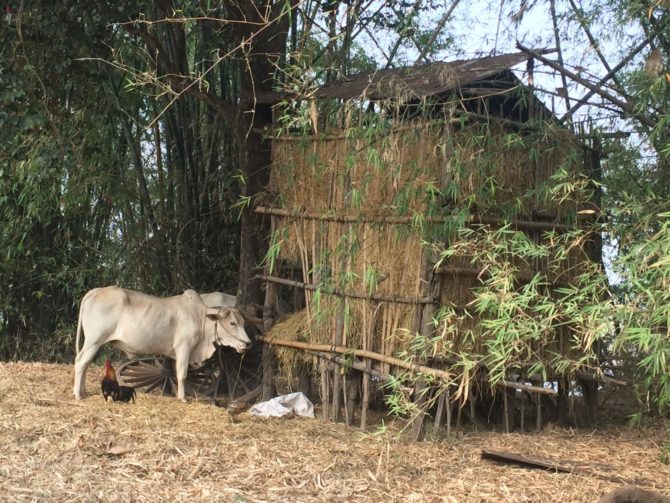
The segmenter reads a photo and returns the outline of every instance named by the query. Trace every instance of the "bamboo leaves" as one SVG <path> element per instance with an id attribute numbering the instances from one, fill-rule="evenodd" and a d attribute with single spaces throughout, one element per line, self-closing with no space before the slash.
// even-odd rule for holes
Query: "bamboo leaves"
<path id="1" fill-rule="evenodd" d="M 443 333 L 460 324 L 473 334 L 467 350 L 458 354 L 477 354 L 477 347 L 483 351 L 480 359 L 469 361 L 488 369 L 491 384 L 505 379 L 510 372 L 525 369 L 525 375 L 552 373 L 557 376 L 590 365 L 597 360 L 595 350 L 598 342 L 605 340 L 611 335 L 611 326 L 603 321 L 611 311 L 604 274 L 582 252 L 582 248 L 576 244 L 584 241 L 587 233 L 581 230 L 563 234 L 545 233 L 542 239 L 531 239 L 529 235 L 506 226 L 496 229 L 482 227 L 461 229 L 450 246 L 441 253 L 441 263 L 451 263 L 459 257 L 468 257 L 469 262 L 479 270 L 478 285 L 473 288 L 472 298 L 463 308 L 464 314 L 459 316 L 453 311 L 439 311 L 435 321 Z M 558 340 L 567 335 L 571 342 L 569 351 L 559 349 Z M 574 286 L 565 287 L 557 286 L 557 278 L 561 277 L 574 282 Z M 471 311 L 476 321 L 474 325 L 463 316 Z M 454 349 L 445 347 L 445 351 L 453 353 Z M 549 359 L 541 357 L 544 351 Z M 464 372 L 460 379 L 467 378 Z"/>

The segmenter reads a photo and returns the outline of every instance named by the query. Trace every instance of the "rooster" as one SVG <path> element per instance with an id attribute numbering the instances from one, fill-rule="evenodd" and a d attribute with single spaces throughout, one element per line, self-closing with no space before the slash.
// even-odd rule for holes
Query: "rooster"
<path id="1" fill-rule="evenodd" d="M 114 401 L 121 401 L 127 403 L 132 400 L 132 403 L 135 403 L 136 396 L 136 392 L 133 387 L 121 385 L 118 390 L 117 395 L 112 397 Z"/>
<path id="2" fill-rule="evenodd" d="M 118 396 L 119 390 L 119 385 L 117 380 L 115 371 L 111 364 L 109 357 L 107 357 L 105 362 L 104 375 L 101 381 L 101 387 L 103 396 L 106 402 L 108 397 L 111 397 L 114 402 Z"/>

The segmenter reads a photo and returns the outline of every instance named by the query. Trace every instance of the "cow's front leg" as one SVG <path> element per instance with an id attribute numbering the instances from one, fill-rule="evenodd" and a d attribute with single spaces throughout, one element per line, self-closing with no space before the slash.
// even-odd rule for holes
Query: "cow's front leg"
<path id="1" fill-rule="evenodd" d="M 185 395 L 185 381 L 187 376 L 188 366 L 188 356 L 177 354 L 176 363 L 177 391 L 177 399 L 183 402 L 186 402 Z"/>

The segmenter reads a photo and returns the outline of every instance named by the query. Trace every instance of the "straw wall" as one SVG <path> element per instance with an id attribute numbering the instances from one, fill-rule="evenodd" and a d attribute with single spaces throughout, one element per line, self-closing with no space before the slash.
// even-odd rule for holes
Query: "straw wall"
<path id="1" fill-rule="evenodd" d="M 580 160 L 563 132 L 532 139 L 503 131 L 500 127 L 475 125 L 462 126 L 445 122 L 423 122 L 408 127 L 407 123 L 391 132 L 341 131 L 319 138 L 281 137 L 273 141 L 272 205 L 299 214 L 324 215 L 323 219 L 276 216 L 274 242 L 279 250 L 278 263 L 299 264 L 303 282 L 323 287 L 318 292 L 306 291 L 308 339 L 316 343 L 334 343 L 338 317 L 344 320 L 343 346 L 368 349 L 387 355 L 411 351 L 422 303 L 410 303 L 420 297 L 428 272 L 421 269 L 422 259 L 431 246 L 437 254 L 460 238 L 459 229 L 466 227 L 465 221 L 470 215 L 530 219 L 538 210 L 552 215 L 556 222 L 573 218 L 581 193 L 576 192 L 559 201 L 553 198 L 548 189 L 550 178 L 561 166 L 572 171 Z M 443 338 L 433 351 L 437 357 L 461 346 L 473 351 L 482 350 L 480 344 L 460 340 L 464 330 L 478 323 L 471 313 L 463 315 L 463 307 L 473 300 L 472 288 L 482 284 L 476 274 L 442 275 L 440 304 L 461 309 L 454 325 L 443 331 Z M 530 276 L 548 266 L 540 260 L 529 261 L 510 256 L 508 265 L 521 276 Z M 480 269 L 487 265 L 473 261 L 465 245 L 461 252 L 441 262 L 444 267 Z M 552 277 L 570 281 L 584 256 L 581 246 L 571 252 L 575 258 L 564 261 L 565 270 L 550 271 Z M 363 295 L 409 298 L 409 303 L 346 298 L 325 293 L 331 288 Z M 529 239 L 541 242 L 540 231 L 528 232 Z M 391 217 L 408 217 L 405 223 L 382 221 Z M 473 246 L 483 245 L 472 237 Z"/>

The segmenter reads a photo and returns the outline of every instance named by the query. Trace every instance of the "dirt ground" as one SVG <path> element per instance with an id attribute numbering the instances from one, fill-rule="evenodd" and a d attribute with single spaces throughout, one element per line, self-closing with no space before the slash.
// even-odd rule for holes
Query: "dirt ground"
<path id="1" fill-rule="evenodd" d="M 670 467 L 659 462 L 667 437 L 667 424 L 644 429 L 622 428 L 588 432 L 551 428 L 540 434 L 467 433 L 450 440 L 410 443 L 393 421 L 366 433 L 343 425 L 302 418 L 261 420 L 244 412 L 234 424 L 225 409 L 198 402 L 183 404 L 172 398 L 139 393 L 137 404 L 105 404 L 99 392 L 100 367 L 89 368 L 87 380 L 88 399 L 76 402 L 71 395 L 72 366 L 31 363 L 0 363 L 0 500 L 5 501 L 127 501 L 322 502 L 326 501 L 391 502 L 593 502 L 610 490 L 629 482 L 670 495 Z M 587 463 L 593 469 L 570 473 L 555 473 L 494 463 L 480 458 L 483 449 Z"/>

